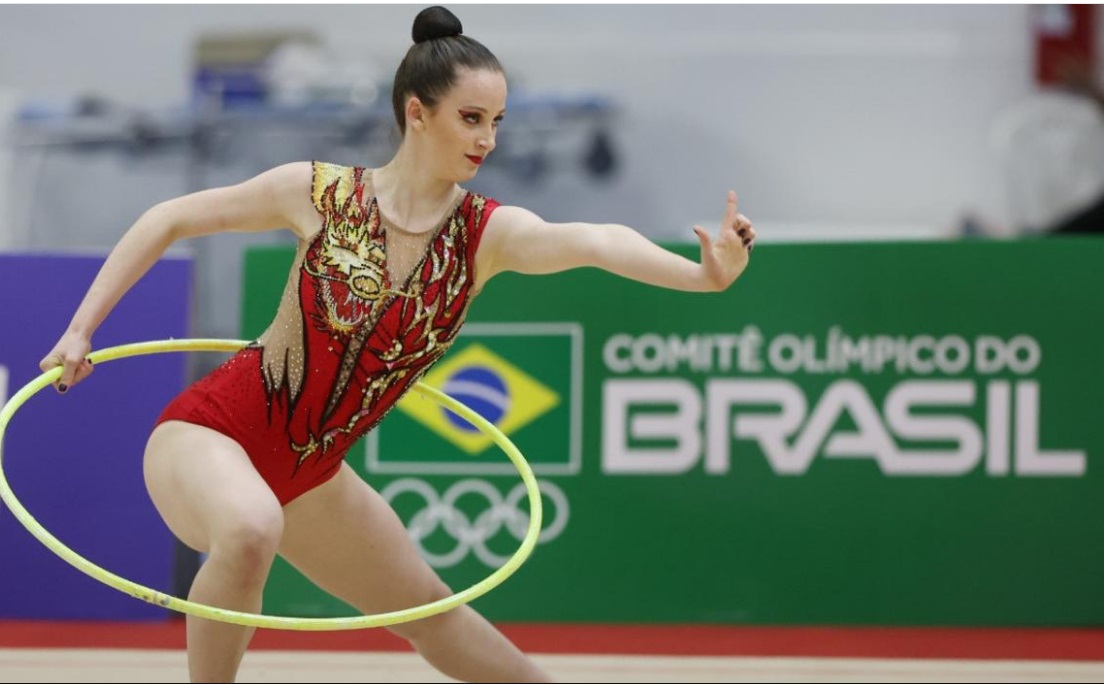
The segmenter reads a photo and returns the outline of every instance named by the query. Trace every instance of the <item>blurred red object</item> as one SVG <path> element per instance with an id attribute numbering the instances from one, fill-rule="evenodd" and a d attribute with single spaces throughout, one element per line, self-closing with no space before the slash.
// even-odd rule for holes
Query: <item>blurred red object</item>
<path id="1" fill-rule="evenodd" d="M 1096 5 L 1084 4 L 1067 5 L 1034 5 L 1030 7 L 1031 26 L 1035 47 L 1035 81 L 1041 86 L 1067 85 L 1072 72 L 1095 72 L 1096 48 Z"/>

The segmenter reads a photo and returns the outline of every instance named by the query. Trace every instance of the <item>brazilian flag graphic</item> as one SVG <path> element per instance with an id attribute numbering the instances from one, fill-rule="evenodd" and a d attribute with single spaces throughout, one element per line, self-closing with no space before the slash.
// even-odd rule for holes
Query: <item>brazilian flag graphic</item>
<path id="1" fill-rule="evenodd" d="M 579 400 L 581 333 L 576 326 L 560 326 L 515 324 L 506 326 L 473 323 L 466 327 L 447 355 L 421 380 L 464 403 L 499 428 L 517 445 L 537 473 L 577 473 L 581 407 L 576 406 Z M 411 391 L 366 441 L 368 473 L 511 473 L 514 468 L 492 439 L 460 417 L 431 400 Z"/>

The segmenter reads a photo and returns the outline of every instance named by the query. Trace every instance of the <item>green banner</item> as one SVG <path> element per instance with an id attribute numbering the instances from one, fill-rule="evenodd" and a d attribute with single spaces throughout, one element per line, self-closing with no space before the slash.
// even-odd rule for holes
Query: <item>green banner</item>
<path id="1" fill-rule="evenodd" d="M 1104 403 L 1100 293 L 1104 291 L 1104 240 L 1072 239 L 1062 241 L 761 245 L 749 270 L 727 293 L 691 294 L 648 287 L 592 269 L 542 277 L 499 276 L 474 303 L 461 337 L 425 380 L 472 406 L 511 436 L 542 480 L 546 517 L 540 544 L 518 573 L 475 605 L 492 620 L 528 621 L 935 625 L 1097 625 L 1104 621 L 1104 551 L 1099 543 L 1104 506 L 1099 409 Z M 424 400 L 406 399 L 349 457 L 351 464 L 395 506 L 427 559 L 457 591 L 483 578 L 516 549 L 526 524 L 524 489 L 504 454 L 450 413 Z M 243 336 L 257 336 L 273 315 L 293 254 L 266 248 L 246 255 Z M 281 564 L 266 589 L 265 612 L 308 616 L 354 614 Z M 696 247 L 674 249 L 696 260 Z"/>

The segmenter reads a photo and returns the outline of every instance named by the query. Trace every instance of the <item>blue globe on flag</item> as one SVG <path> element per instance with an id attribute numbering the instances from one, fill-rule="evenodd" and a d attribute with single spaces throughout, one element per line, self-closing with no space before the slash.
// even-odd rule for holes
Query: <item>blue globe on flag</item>
<path id="1" fill-rule="evenodd" d="M 510 409 L 510 398 L 507 386 L 500 374 L 485 366 L 467 366 L 451 376 L 442 389 L 447 394 L 469 407 L 491 423 L 497 425 Z M 451 424 L 457 429 L 474 433 L 479 431 L 463 418 L 446 409 L 442 409 Z"/>

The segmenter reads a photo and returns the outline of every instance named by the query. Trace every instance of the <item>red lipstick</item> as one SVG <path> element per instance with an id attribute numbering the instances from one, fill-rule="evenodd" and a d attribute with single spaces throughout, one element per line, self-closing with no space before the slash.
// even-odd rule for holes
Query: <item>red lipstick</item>
<path id="1" fill-rule="evenodd" d="M 476 165 L 481 165 L 484 159 L 483 157 L 474 156 L 470 155 L 466 155 L 471 162 Z"/>

